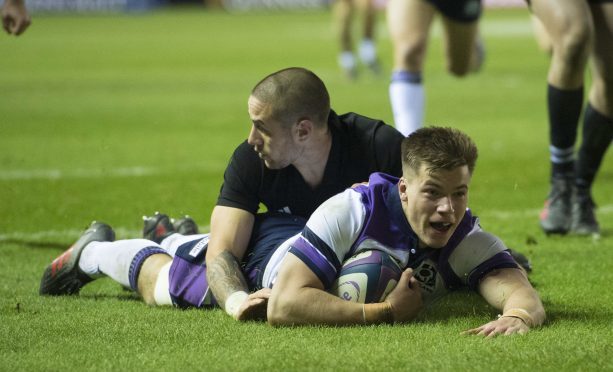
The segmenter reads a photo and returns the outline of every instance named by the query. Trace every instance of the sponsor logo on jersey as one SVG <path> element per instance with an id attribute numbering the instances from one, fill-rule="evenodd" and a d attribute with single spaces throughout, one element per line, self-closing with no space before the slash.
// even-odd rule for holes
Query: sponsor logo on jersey
<path id="1" fill-rule="evenodd" d="M 427 262 L 423 262 L 414 272 L 414 276 L 420 283 L 422 289 L 428 292 L 432 293 L 435 289 L 436 281 L 437 270 L 433 264 Z"/>

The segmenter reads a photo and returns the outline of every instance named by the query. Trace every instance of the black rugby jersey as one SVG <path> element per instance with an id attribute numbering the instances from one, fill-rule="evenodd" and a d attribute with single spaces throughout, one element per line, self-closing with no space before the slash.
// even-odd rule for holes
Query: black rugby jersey
<path id="1" fill-rule="evenodd" d="M 372 119 L 353 113 L 338 115 L 332 111 L 329 117 L 328 122 L 332 137 L 332 144 L 321 185 L 313 189 L 308 186 L 296 168 L 291 165 L 282 169 L 274 170 L 268 169 L 255 151 L 246 141 L 237 147 L 232 156 L 224 174 L 224 181 L 216 205 L 238 208 L 256 214 L 262 203 L 268 211 L 279 211 L 307 218 L 324 201 L 355 183 L 366 181 L 372 172 L 382 172 L 397 176 L 401 176 L 401 161 L 400 148 L 403 137 L 397 130 L 381 121 Z"/>

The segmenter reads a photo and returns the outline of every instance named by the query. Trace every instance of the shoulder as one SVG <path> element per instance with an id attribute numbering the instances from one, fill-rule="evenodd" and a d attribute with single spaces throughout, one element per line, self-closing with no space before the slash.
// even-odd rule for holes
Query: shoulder
<path id="1" fill-rule="evenodd" d="M 238 160 L 244 160 L 255 161 L 259 162 L 259 158 L 251 145 L 250 146 L 246 140 L 241 143 L 241 144 L 237 146 L 233 153 L 232 158 Z"/>
<path id="2" fill-rule="evenodd" d="M 461 263 L 483 261 L 496 254 L 507 249 L 501 239 L 494 235 L 482 229 L 478 217 L 472 215 L 471 211 L 467 210 L 466 214 L 462 222 L 458 227 L 459 241 L 450 256 L 450 263 L 461 264 Z"/>
<path id="3" fill-rule="evenodd" d="M 333 119 L 331 124 L 334 134 L 339 136 L 341 145 L 345 147 L 350 156 L 356 159 L 361 159 L 361 163 L 368 169 L 368 173 L 376 171 L 381 171 L 395 175 L 401 175 L 401 144 L 404 136 L 394 128 L 386 124 L 382 120 L 377 120 L 353 113 L 347 113 L 337 117 L 338 119 L 335 124 Z"/>
<path id="4" fill-rule="evenodd" d="M 485 231 L 476 223 L 472 230 L 465 236 L 452 253 L 449 258 L 449 264 L 458 277 L 466 284 L 472 287 L 486 274 L 495 269 L 513 267 L 517 267 L 506 246 L 500 238 L 490 233 Z"/>
<path id="5" fill-rule="evenodd" d="M 353 190 L 349 189 L 329 199 L 325 202 L 312 214 L 300 236 L 289 248 L 289 252 L 305 263 L 318 277 L 325 288 L 329 288 L 337 275 L 345 257 L 350 251 L 360 232 L 364 219 L 364 212 L 361 202 L 359 201 L 360 195 Z"/>
<path id="6" fill-rule="evenodd" d="M 340 129 L 344 129 L 350 133 L 370 136 L 381 135 L 388 135 L 402 139 L 403 135 L 393 127 L 381 120 L 372 118 L 352 112 L 350 112 L 337 116 Z M 333 114 L 333 116 L 337 114 Z"/>
<path id="7" fill-rule="evenodd" d="M 360 234 L 365 221 L 366 211 L 361 200 L 361 195 L 352 189 L 348 189 L 344 192 L 336 195 L 320 205 L 307 221 L 305 230 L 310 236 L 304 236 L 313 242 L 319 241 L 321 243 L 313 243 L 321 248 L 329 249 L 336 254 L 338 262 L 342 262 L 342 258 L 347 254 Z"/>
<path id="8" fill-rule="evenodd" d="M 255 177 L 262 172 L 263 163 L 257 154 L 249 144 L 244 140 L 234 151 L 225 172 L 225 182 L 229 182 L 232 178 L 243 179 L 247 182 L 253 181 L 248 179 Z"/>
<path id="9" fill-rule="evenodd" d="M 362 195 L 353 189 L 348 189 L 343 192 L 332 197 L 320 205 L 311 216 L 306 224 L 309 229 L 322 238 L 326 235 L 340 235 L 348 233 L 351 235 L 357 229 L 359 232 L 359 226 L 361 226 L 365 215 L 365 209 L 362 200 Z"/>

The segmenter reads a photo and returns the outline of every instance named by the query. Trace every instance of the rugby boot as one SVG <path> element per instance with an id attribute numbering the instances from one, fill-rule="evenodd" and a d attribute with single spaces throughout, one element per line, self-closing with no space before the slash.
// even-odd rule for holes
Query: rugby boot
<path id="1" fill-rule="evenodd" d="M 143 216 L 144 225 L 143 230 L 143 238 L 153 241 L 159 244 L 167 237 L 176 232 L 171 220 L 166 214 L 162 214 L 156 211 L 153 216 Z"/>
<path id="2" fill-rule="evenodd" d="M 543 208 L 540 214 L 540 226 L 546 234 L 565 234 L 569 231 L 571 223 L 571 215 L 572 183 L 570 178 L 552 178 L 551 190 Z"/>
<path id="3" fill-rule="evenodd" d="M 72 246 L 50 264 L 46 267 L 41 280 L 39 292 L 42 295 L 69 295 L 78 294 L 81 288 L 86 284 L 92 281 L 93 279 L 81 271 L 78 266 L 79 259 L 84 248 L 91 242 L 98 241 L 102 242 L 115 240 L 115 233 L 109 225 L 99 222 L 93 222 L 90 226 Z"/>
<path id="4" fill-rule="evenodd" d="M 195 221 L 189 216 L 185 215 L 184 217 L 178 220 L 171 219 L 173 226 L 174 230 L 178 233 L 184 235 L 194 235 L 199 233 L 198 227 Z"/>
<path id="5" fill-rule="evenodd" d="M 571 233 L 579 235 L 599 235 L 600 233 L 599 225 L 596 219 L 595 212 L 596 206 L 591 197 L 587 196 L 581 196 L 574 199 L 572 207 L 572 214 Z"/>

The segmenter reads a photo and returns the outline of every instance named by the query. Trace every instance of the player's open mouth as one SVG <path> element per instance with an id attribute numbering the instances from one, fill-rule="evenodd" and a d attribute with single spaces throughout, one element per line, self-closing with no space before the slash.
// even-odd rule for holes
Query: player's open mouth
<path id="1" fill-rule="evenodd" d="M 433 229 L 437 230 L 437 231 L 445 233 L 446 232 L 451 228 L 453 224 L 444 222 L 431 222 L 430 225 Z"/>

